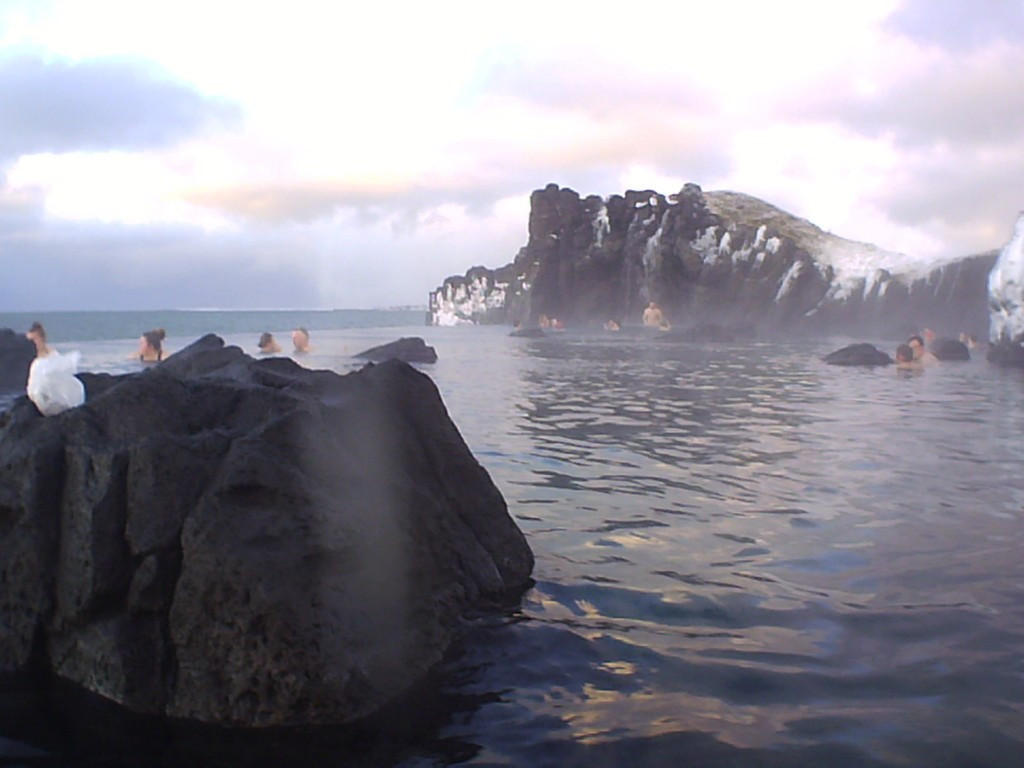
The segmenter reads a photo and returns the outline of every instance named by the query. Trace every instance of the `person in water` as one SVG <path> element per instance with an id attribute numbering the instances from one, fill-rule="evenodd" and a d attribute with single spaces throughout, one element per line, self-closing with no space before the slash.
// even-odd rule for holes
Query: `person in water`
<path id="1" fill-rule="evenodd" d="M 138 358 L 140 362 L 159 362 L 163 356 L 163 352 L 162 343 L 166 335 L 164 329 L 160 328 L 144 332 L 140 337 L 139 341 Z"/>
<path id="2" fill-rule="evenodd" d="M 298 327 L 292 331 L 292 339 L 295 354 L 305 354 L 311 351 L 309 331 L 303 327 Z"/>
<path id="3" fill-rule="evenodd" d="M 916 359 L 913 348 L 909 344 L 905 343 L 898 346 L 895 353 L 895 359 L 898 370 L 919 370 L 923 368 L 923 364 L 920 360 Z"/>
<path id="4" fill-rule="evenodd" d="M 926 349 L 924 339 L 918 335 L 914 335 L 909 338 L 907 343 L 913 351 L 914 359 L 922 365 L 931 365 L 939 362 L 937 357 Z"/>
<path id="5" fill-rule="evenodd" d="M 261 334 L 258 344 L 258 347 L 261 354 L 268 355 L 279 354 L 282 350 L 281 346 L 277 343 L 272 334 L 268 332 L 265 332 Z"/>
<path id="6" fill-rule="evenodd" d="M 620 326 L 618 322 L 614 319 L 610 319 L 604 323 L 604 330 L 609 331 L 615 332 L 620 330 Z"/>
<path id="7" fill-rule="evenodd" d="M 664 316 L 660 308 L 656 302 L 652 301 L 644 311 L 642 320 L 645 327 L 650 328 L 657 328 L 661 330 L 669 330 L 670 325 Z"/>
<path id="8" fill-rule="evenodd" d="M 37 357 L 45 357 L 49 355 L 51 351 L 47 343 L 47 337 L 46 332 L 43 326 L 40 322 L 36 321 L 32 323 L 29 329 L 25 334 L 26 338 L 34 343 Z"/>

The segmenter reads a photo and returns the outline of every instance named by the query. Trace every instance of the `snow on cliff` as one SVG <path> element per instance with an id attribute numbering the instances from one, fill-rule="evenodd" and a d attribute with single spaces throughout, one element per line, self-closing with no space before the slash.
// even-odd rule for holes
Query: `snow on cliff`
<path id="1" fill-rule="evenodd" d="M 1024 340 L 1024 212 L 1022 212 L 1016 223 L 1014 234 L 1011 239 L 1002 250 L 989 276 L 990 339 L 993 343 L 1019 341 Z"/>
<path id="2" fill-rule="evenodd" d="M 797 217 L 753 196 L 729 191 L 710 191 L 704 193 L 708 209 L 727 220 L 738 221 L 767 228 L 800 244 L 823 269 L 830 267 L 833 272 L 833 287 L 830 291 L 830 298 L 841 300 L 856 292 L 863 286 L 865 295 L 887 273 L 894 278 L 909 282 L 922 277 L 945 263 L 955 261 L 962 257 L 951 257 L 943 261 L 927 260 L 902 253 L 884 250 L 872 244 L 846 239 L 824 231 L 807 220 Z M 763 236 L 759 230 L 758 240 Z"/>

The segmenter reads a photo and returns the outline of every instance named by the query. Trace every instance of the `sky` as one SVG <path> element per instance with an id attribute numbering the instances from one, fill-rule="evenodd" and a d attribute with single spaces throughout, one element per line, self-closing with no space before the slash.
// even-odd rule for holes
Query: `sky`
<path id="1" fill-rule="evenodd" d="M 606 197 L 639 188 L 673 194 L 688 182 L 755 195 L 836 234 L 935 262 L 1003 246 L 1024 203 L 1024 0 L 923 0 L 650 2 L 621 5 L 565 1 L 368 3 L 94 0 L 0 0 L 0 311 L 197 308 L 369 308 L 426 304 L 429 291 L 473 265 L 504 266 L 526 242 L 530 192 L 551 183 Z"/>

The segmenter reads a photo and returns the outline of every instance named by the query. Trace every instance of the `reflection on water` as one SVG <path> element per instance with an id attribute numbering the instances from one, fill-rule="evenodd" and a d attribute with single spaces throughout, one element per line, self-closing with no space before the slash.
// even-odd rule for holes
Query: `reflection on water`
<path id="1" fill-rule="evenodd" d="M 537 556 L 536 585 L 515 615 L 481 620 L 443 672 L 435 703 L 447 709 L 399 747 L 318 751 L 315 764 L 646 765 L 1017 766 L 1024 747 L 1024 579 L 1022 572 L 1024 380 L 979 361 L 945 365 L 918 376 L 825 366 L 819 357 L 844 343 L 700 345 L 641 338 L 563 336 L 534 340 L 508 338 L 502 328 L 419 330 L 441 357 L 429 368 L 470 447 L 496 480 Z M 344 372 L 360 364 L 345 355 L 383 339 L 324 335 L 317 364 Z"/>
<path id="2" fill-rule="evenodd" d="M 479 762 L 637 764 L 635 749 L 656 764 L 686 758 L 754 764 L 807 764 L 1017 765 L 1024 742 L 1024 588 L 1020 568 L 1024 479 L 1019 472 L 1024 422 L 1024 382 L 975 360 L 906 378 L 895 371 L 833 368 L 819 362 L 836 345 L 689 345 L 604 337 L 517 340 L 508 374 L 489 378 L 489 419 L 474 393 L 439 377 L 454 417 L 497 481 L 538 556 L 537 585 L 503 642 L 494 631 L 461 663 L 477 666 L 476 687 L 503 691 L 503 703 L 485 706 L 452 734 L 484 744 Z"/>

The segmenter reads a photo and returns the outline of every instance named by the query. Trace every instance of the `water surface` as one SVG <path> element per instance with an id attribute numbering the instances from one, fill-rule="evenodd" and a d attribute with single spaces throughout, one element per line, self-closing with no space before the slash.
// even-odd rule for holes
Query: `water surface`
<path id="1" fill-rule="evenodd" d="M 301 754 L 307 764 L 496 765 L 710 765 L 1019 766 L 1024 749 L 1024 474 L 1024 378 L 983 362 L 950 363 L 916 374 L 825 366 L 819 358 L 849 340 L 792 343 L 689 344 L 648 337 L 565 333 L 538 340 L 508 338 L 506 328 L 324 329 L 313 364 L 345 372 L 358 366 L 351 353 L 399 335 L 421 335 L 438 349 L 439 362 L 422 368 L 434 378 L 455 422 L 502 492 L 537 556 L 536 585 L 510 615 L 479 619 L 432 686 L 430 718 L 382 754 L 379 744 L 338 747 L 329 734 Z M 102 370 L 128 366 L 110 341 L 80 343 L 84 363 Z M 227 336 L 250 347 L 248 335 Z"/>

